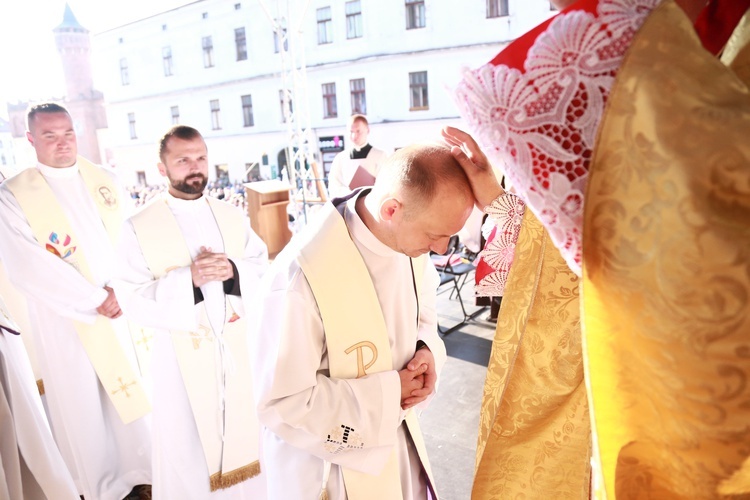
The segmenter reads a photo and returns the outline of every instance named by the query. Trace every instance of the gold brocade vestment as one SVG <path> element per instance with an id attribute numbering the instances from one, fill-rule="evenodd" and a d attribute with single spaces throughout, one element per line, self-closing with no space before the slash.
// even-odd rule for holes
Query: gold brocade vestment
<path id="1" fill-rule="evenodd" d="M 691 499 L 748 498 L 748 479 L 737 471 L 750 455 L 750 93 L 746 82 L 703 49 L 686 15 L 671 1 L 665 1 L 651 14 L 635 38 L 612 91 L 595 150 L 585 204 L 582 288 L 584 347 L 594 438 L 596 498 L 625 499 Z M 747 51 L 739 50 L 732 65 L 747 70 Z"/>
<path id="2" fill-rule="evenodd" d="M 526 210 L 515 250 L 515 259 L 509 275 L 493 345 L 484 392 L 481 412 L 476 474 L 471 499 L 545 499 L 554 493 L 556 499 L 588 499 L 590 468 L 590 423 L 584 382 L 579 307 L 579 279 L 569 268 L 543 227 L 530 210 Z"/>

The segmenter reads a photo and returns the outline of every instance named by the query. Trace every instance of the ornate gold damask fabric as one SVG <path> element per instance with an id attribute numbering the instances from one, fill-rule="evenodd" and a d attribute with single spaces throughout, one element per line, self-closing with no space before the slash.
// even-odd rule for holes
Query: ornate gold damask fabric
<path id="1" fill-rule="evenodd" d="M 486 379 L 480 421 L 476 474 L 472 495 L 473 500 L 500 499 L 588 499 L 590 475 L 590 423 L 584 382 L 580 324 L 579 279 L 569 268 L 539 221 L 527 210 L 524 216 L 499 318 Z"/>
<path id="2" fill-rule="evenodd" d="M 582 284 L 584 353 L 593 423 L 596 497 L 612 499 L 683 499 L 750 498 L 747 473 L 737 472 L 750 454 L 750 93 L 746 84 L 722 63 L 702 49 L 690 23 L 673 1 L 665 1 L 650 15 L 636 37 L 618 75 L 600 131 L 593 161 L 585 206 Z"/>

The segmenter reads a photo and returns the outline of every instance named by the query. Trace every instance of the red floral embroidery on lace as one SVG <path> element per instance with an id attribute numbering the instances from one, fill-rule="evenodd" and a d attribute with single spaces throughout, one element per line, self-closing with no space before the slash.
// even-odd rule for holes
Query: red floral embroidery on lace
<path id="1" fill-rule="evenodd" d="M 491 160 L 505 167 L 505 172 L 518 194 L 543 223 L 571 269 L 580 275 L 583 202 L 589 167 L 597 131 L 608 95 L 623 57 L 639 27 L 660 0 L 600 0 L 596 16 L 583 10 L 559 14 L 536 40 L 528 53 L 523 72 L 503 65 L 495 66 L 488 64 L 466 73 L 456 92 L 458 106 Z"/>
<path id="2" fill-rule="evenodd" d="M 514 258 L 515 248 L 518 238 L 525 207 L 524 203 L 515 195 L 507 193 L 498 198 L 485 210 L 489 217 L 487 222 L 496 228 L 493 236 L 489 237 L 485 249 L 479 254 L 480 262 L 485 262 L 488 266 L 477 266 L 475 293 L 479 296 L 503 296 L 509 271 Z M 483 273 L 480 269 L 484 269 Z"/>

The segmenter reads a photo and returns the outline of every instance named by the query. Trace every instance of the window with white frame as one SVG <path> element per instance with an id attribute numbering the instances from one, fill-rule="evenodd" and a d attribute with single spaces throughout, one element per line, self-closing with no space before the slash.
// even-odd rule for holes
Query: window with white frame
<path id="1" fill-rule="evenodd" d="M 508 16 L 509 14 L 508 0 L 486 0 L 486 17 L 489 18 Z"/>
<path id="2" fill-rule="evenodd" d="M 247 44 L 246 40 L 245 27 L 234 29 L 235 35 L 236 55 L 237 61 L 247 60 Z"/>
<path id="3" fill-rule="evenodd" d="M 281 114 L 281 120 L 285 123 L 289 114 L 293 113 L 293 102 L 290 95 L 288 95 L 289 105 L 288 111 L 286 108 L 285 103 L 285 92 L 283 89 L 279 89 L 279 94 Z"/>
<path id="4" fill-rule="evenodd" d="M 351 108 L 352 113 L 367 114 L 366 107 L 365 80 L 363 77 L 359 79 L 354 79 L 350 80 Z"/>
<path id="5" fill-rule="evenodd" d="M 324 7 L 317 9 L 317 24 L 318 44 L 325 44 L 332 43 L 333 39 L 332 34 L 332 26 L 331 7 Z"/>
<path id="6" fill-rule="evenodd" d="M 129 75 L 128 63 L 126 58 L 120 58 L 120 68 L 121 84 L 124 86 L 129 85 L 130 82 Z"/>
<path id="7" fill-rule="evenodd" d="M 280 39 L 283 38 L 284 50 L 288 50 L 288 46 L 287 31 L 285 27 L 280 26 L 273 31 L 274 47 L 274 53 L 279 53 L 280 49 Z"/>
<path id="8" fill-rule="evenodd" d="M 413 72 L 409 73 L 410 94 L 410 110 L 422 110 L 429 109 L 428 96 L 428 82 L 426 70 L 421 72 Z"/>
<path id="9" fill-rule="evenodd" d="M 173 62 L 172 55 L 171 46 L 165 46 L 162 50 L 163 67 L 164 75 L 167 76 L 173 76 Z"/>
<path id="10" fill-rule="evenodd" d="M 333 118 L 337 117 L 337 113 L 336 90 L 335 83 L 326 83 L 322 84 L 323 104 L 323 118 Z"/>
<path id="11" fill-rule="evenodd" d="M 203 59 L 204 67 L 209 68 L 214 66 L 213 49 L 212 36 L 207 36 L 202 38 Z"/>
<path id="12" fill-rule="evenodd" d="M 171 106 L 170 110 L 171 112 L 171 123 L 174 125 L 179 124 L 180 118 L 179 107 L 177 106 Z"/>
<path id="13" fill-rule="evenodd" d="M 414 29 L 423 28 L 426 26 L 425 17 L 425 4 L 424 0 L 405 0 L 406 14 L 406 29 Z"/>
<path id="14" fill-rule="evenodd" d="M 130 112 L 132 113 L 128 113 L 129 130 L 131 139 L 137 139 L 135 113 Z"/>
<path id="15" fill-rule="evenodd" d="M 243 127 L 249 127 L 254 126 L 254 120 L 252 103 L 252 99 L 251 95 L 242 95 L 241 98 L 242 109 L 243 119 Z"/>
<path id="16" fill-rule="evenodd" d="M 212 129 L 217 130 L 221 129 L 220 120 L 220 107 L 219 100 L 210 100 L 211 119 Z"/>
<path id="17" fill-rule="evenodd" d="M 363 36 L 361 2 L 360 0 L 347 1 L 345 5 L 346 19 L 347 39 L 359 38 Z"/>

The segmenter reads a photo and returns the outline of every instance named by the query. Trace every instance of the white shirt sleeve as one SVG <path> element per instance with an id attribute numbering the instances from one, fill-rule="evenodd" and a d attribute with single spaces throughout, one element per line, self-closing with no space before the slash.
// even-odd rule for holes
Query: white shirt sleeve
<path id="1" fill-rule="evenodd" d="M 432 353 L 435 361 L 435 365 L 439 384 L 439 377 L 443 367 L 447 359 L 447 352 L 443 341 L 438 334 L 438 327 L 436 305 L 436 291 L 440 282 L 440 278 L 432 262 L 429 258 L 424 258 L 424 267 L 423 282 L 420 291 L 419 303 L 420 305 L 419 315 L 418 334 L 417 338 L 425 343 Z M 424 410 L 436 393 L 432 393 L 425 401 L 416 406 L 417 409 Z"/>
<path id="2" fill-rule="evenodd" d="M 328 359 L 322 320 L 309 284 L 296 263 L 286 266 L 277 260 L 263 285 L 264 294 L 255 317 L 256 323 L 251 333 L 254 378 L 260 422 L 289 444 L 320 458 L 345 467 L 372 474 L 380 473 L 397 441 L 397 429 L 401 422 L 400 407 L 400 378 L 395 370 L 368 375 L 357 379 L 335 379 L 328 376 Z M 343 425 L 351 427 L 351 436 L 362 446 L 338 448 L 327 443 L 328 437 Z"/>
<path id="3" fill-rule="evenodd" d="M 147 264 L 137 239 L 131 220 L 127 220 L 124 224 L 117 251 L 119 259 L 118 268 L 112 283 L 121 308 L 128 319 L 141 326 L 155 328 L 192 331 L 198 327 L 194 310 L 194 300 L 192 276 L 189 266 L 180 267 L 170 271 L 160 278 L 155 279 Z"/>
<path id="4" fill-rule="evenodd" d="M 174 269 L 156 280 L 147 264 L 130 219 L 124 225 L 118 248 L 119 268 L 113 284 L 121 307 L 127 318 L 141 326 L 174 330 L 194 330 L 198 327 L 196 319 L 192 276 L 189 265 Z M 268 257 L 265 243 L 250 229 L 249 221 L 246 219 L 246 239 L 243 257 L 239 259 L 231 259 L 239 272 L 242 298 L 238 304 L 247 304 L 254 296 L 257 290 L 259 281 L 268 266 Z M 242 315 L 244 310 L 237 311 Z"/>
<path id="5" fill-rule="evenodd" d="M 72 266 L 49 252 L 37 241 L 29 224 L 19 204 L 9 189 L 3 186 L 0 190 L 0 250 L 10 281 L 25 295 L 42 304 L 61 316 L 88 323 L 94 323 L 98 314 L 95 309 L 107 299 L 107 292 L 102 288 L 91 283 Z"/>
<path id="6" fill-rule="evenodd" d="M 246 241 L 243 258 L 241 259 L 231 259 L 237 268 L 240 278 L 240 290 L 245 310 L 250 310 L 252 305 L 257 299 L 260 280 L 268 269 L 268 253 L 266 244 L 262 240 L 251 228 L 249 219 L 245 217 L 245 225 Z"/>
<path id="7" fill-rule="evenodd" d="M 367 157 L 368 161 L 372 161 L 373 165 L 372 170 L 373 176 L 377 177 L 379 173 L 382 166 L 389 155 L 384 151 L 373 147 L 370 151 Z"/>
<path id="8" fill-rule="evenodd" d="M 342 196 L 350 192 L 348 185 L 344 180 L 343 175 L 343 168 L 349 153 L 346 151 L 342 151 L 335 156 L 328 175 L 328 191 L 330 199 Z"/>

